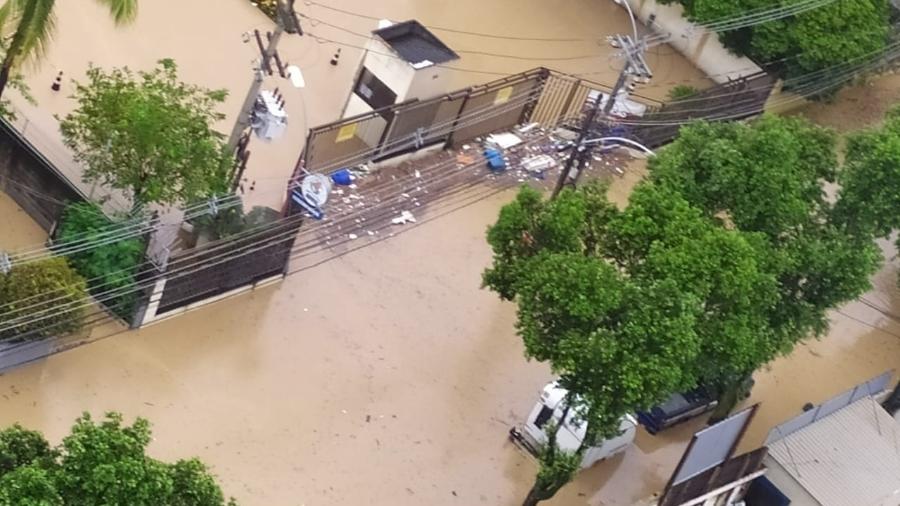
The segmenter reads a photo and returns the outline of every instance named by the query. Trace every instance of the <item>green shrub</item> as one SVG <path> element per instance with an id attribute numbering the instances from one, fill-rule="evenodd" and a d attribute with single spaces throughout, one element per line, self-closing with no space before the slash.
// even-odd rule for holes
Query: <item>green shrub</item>
<path id="1" fill-rule="evenodd" d="M 697 94 L 699 90 L 693 86 L 681 84 L 672 88 L 668 93 L 668 98 L 673 101 L 675 101 L 687 98 Z"/>
<path id="2" fill-rule="evenodd" d="M 101 302 L 117 315 L 128 321 L 132 318 L 137 295 L 132 289 L 136 283 L 135 277 L 144 252 L 144 239 L 137 237 L 115 240 L 127 232 L 115 233 L 122 226 L 109 219 L 91 203 L 76 203 L 68 206 L 63 215 L 56 237 L 55 249 L 68 257 L 74 268 L 89 281 L 88 288 L 95 297 L 104 298 Z M 109 298 L 111 290 L 125 293 L 117 297 Z M 63 248 L 68 244 L 72 246 L 71 252 L 66 252 Z"/>
<path id="3" fill-rule="evenodd" d="M 10 339 L 18 337 L 29 340 L 75 332 L 81 329 L 84 324 L 87 295 L 85 280 L 71 267 L 65 258 L 56 257 L 14 266 L 6 275 L 0 275 L 0 327 L 15 326 L 4 330 L 0 330 L 0 339 Z"/>

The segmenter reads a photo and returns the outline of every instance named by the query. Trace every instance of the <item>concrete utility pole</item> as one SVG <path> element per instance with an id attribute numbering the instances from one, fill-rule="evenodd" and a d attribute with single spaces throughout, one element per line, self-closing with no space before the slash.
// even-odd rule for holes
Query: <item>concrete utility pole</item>
<path id="1" fill-rule="evenodd" d="M 261 38 L 257 35 L 257 42 L 260 46 L 261 56 L 259 67 L 256 71 L 254 79 L 239 113 L 228 141 L 228 149 L 233 153 L 237 148 L 242 135 L 246 129 L 250 126 L 254 108 L 262 87 L 266 72 L 271 73 L 271 60 L 275 59 L 279 66 L 279 72 L 284 76 L 284 70 L 277 55 L 277 46 L 283 33 L 303 35 L 302 29 L 294 7 L 295 0 L 277 0 L 277 26 L 273 34 L 267 37 L 267 44 L 263 47 Z"/>
<path id="2" fill-rule="evenodd" d="M 645 47 L 642 40 L 636 41 L 630 36 L 616 35 L 613 39 L 618 47 L 623 49 L 626 60 L 625 64 L 602 110 L 602 117 L 604 121 L 608 120 L 617 100 L 619 95 L 625 87 L 630 76 L 650 78 L 652 73 L 643 56 Z M 557 183 L 551 198 L 556 198 L 568 181 L 573 167 L 577 160 L 578 166 L 575 181 L 580 177 L 591 157 L 594 143 L 586 143 L 587 138 L 592 132 L 597 114 L 600 110 L 602 94 L 596 100 L 581 125 L 581 131 Z"/>

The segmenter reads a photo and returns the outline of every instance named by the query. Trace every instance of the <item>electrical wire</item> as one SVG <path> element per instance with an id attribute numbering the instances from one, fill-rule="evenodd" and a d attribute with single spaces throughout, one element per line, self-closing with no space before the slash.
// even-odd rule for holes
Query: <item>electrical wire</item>
<path id="1" fill-rule="evenodd" d="M 543 37 L 531 37 L 504 35 L 486 33 L 455 29 L 431 25 L 422 25 L 427 28 L 434 30 L 473 36 L 505 40 L 529 41 L 544 42 L 588 42 L 593 41 L 596 39 L 582 38 L 565 38 Z M 351 16 L 375 21 L 379 21 L 386 18 L 363 14 L 335 7 L 310 0 L 305 0 L 305 5 L 318 7 Z"/>
<path id="2" fill-rule="evenodd" d="M 45 320 L 63 313 L 79 310 L 85 307 L 93 305 L 93 302 L 89 302 L 73 308 L 64 308 L 65 304 L 61 305 L 57 305 L 43 312 L 33 313 L 29 315 L 30 319 L 22 321 L 19 319 L 14 319 L 0 327 L 0 333 L 6 332 L 27 325 L 31 325 L 36 321 Z M 214 265 L 230 260 L 236 257 L 241 257 L 271 246 L 278 243 L 270 241 L 262 246 L 251 244 L 252 249 L 236 254 L 232 254 L 222 259 L 218 259 Z M 172 275 L 168 273 L 164 276 L 168 281 L 201 270 L 205 270 L 211 267 L 207 262 L 196 270 L 187 273 L 177 272 Z M 126 294 L 120 291 L 111 295 L 110 298 L 122 296 Z M 448 175 L 444 175 L 443 178 L 453 177 L 459 175 L 459 172 L 453 173 L 452 172 Z M 280 237 L 277 242 L 293 239 L 292 237 Z M 375 207 L 387 205 L 390 201 L 380 202 Z M 157 281 L 153 280 L 143 287 L 146 288 L 153 285 Z M 128 293 L 143 289 L 140 287 L 136 287 Z M 96 297 L 94 298 L 102 302 L 105 299 Z M 544 136 L 538 140 L 545 140 Z M 353 219 L 352 215 L 346 219 Z M 52 314 L 47 313 L 52 309 Z"/>
<path id="3" fill-rule="evenodd" d="M 145 266 L 149 263 L 149 261 L 133 269 L 123 269 L 115 273 L 108 273 L 103 276 L 99 276 L 87 282 L 93 294 L 99 289 L 105 285 L 95 285 L 94 281 L 100 281 L 107 277 L 114 277 L 120 275 L 128 275 Z M 478 111 L 474 114 L 462 116 L 467 119 L 460 123 L 458 127 L 464 127 L 471 123 L 482 121 L 498 115 L 508 112 L 502 109 L 493 111 L 490 115 L 485 116 Z M 33 299 L 47 294 L 35 294 L 27 299 Z M 55 302 L 54 299 L 50 301 L 41 301 L 40 305 Z M 115 293 L 111 295 L 117 296 L 122 295 L 121 293 Z M 65 289 L 62 287 L 56 292 L 60 292 Z M 23 302 L 21 299 L 15 302 Z M 107 285 L 113 282 L 106 282 Z M 33 306 L 26 309 L 33 309 Z M 59 300 L 66 298 L 60 297 Z M 18 311 L 23 308 L 17 308 Z M 287 191 L 291 190 L 288 187 Z"/>
<path id="4" fill-rule="evenodd" d="M 539 57 L 487 52 L 486 51 L 472 50 L 454 49 L 454 52 L 461 54 L 467 54 L 525 61 L 569 61 L 598 58 L 604 57 L 606 55 L 596 54 L 555 57 Z M 367 40 L 372 39 L 372 35 L 357 32 L 341 26 L 319 19 L 301 13 L 300 16 L 317 24 L 321 24 Z"/>
<path id="5" fill-rule="evenodd" d="M 405 61 L 400 57 L 396 55 L 382 52 L 373 51 L 363 46 L 334 40 L 323 36 L 318 35 L 306 30 L 305 34 L 311 37 L 319 43 L 332 43 L 340 46 L 352 48 L 395 59 Z M 459 72 L 502 76 L 507 77 L 515 74 L 510 73 L 482 70 L 464 68 L 441 64 L 436 64 L 431 67 L 443 68 Z"/>

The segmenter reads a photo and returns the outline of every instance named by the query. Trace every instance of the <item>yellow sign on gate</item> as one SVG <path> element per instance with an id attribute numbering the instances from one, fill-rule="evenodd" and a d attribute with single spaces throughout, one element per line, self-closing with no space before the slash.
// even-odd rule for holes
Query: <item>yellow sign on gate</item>
<path id="1" fill-rule="evenodd" d="M 513 90 L 513 86 L 508 86 L 497 91 L 494 102 L 494 105 L 498 105 L 503 104 L 509 101 L 511 97 Z"/>
<path id="2" fill-rule="evenodd" d="M 335 142 L 338 143 L 346 141 L 352 138 L 356 135 L 358 123 L 354 123 L 343 126 L 339 129 Z"/>

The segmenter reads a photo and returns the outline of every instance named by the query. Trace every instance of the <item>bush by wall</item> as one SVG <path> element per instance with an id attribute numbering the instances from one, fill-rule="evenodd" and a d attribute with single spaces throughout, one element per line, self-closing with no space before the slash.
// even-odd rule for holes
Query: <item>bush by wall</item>
<path id="1" fill-rule="evenodd" d="M 69 264 L 65 258 L 55 257 L 14 266 L 7 274 L 0 274 L 0 340 L 16 339 L 33 340 L 45 337 L 67 334 L 79 331 L 83 327 L 86 312 L 87 292 L 85 280 Z"/>
<path id="2" fill-rule="evenodd" d="M 54 248 L 69 259 L 72 265 L 88 282 L 88 290 L 109 309 L 130 323 L 138 293 L 132 290 L 136 283 L 135 277 L 143 256 L 145 242 L 142 237 L 121 238 L 128 232 L 116 232 L 122 230 L 122 224 L 111 221 L 92 203 L 76 203 L 68 206 L 65 210 L 56 236 Z"/>

